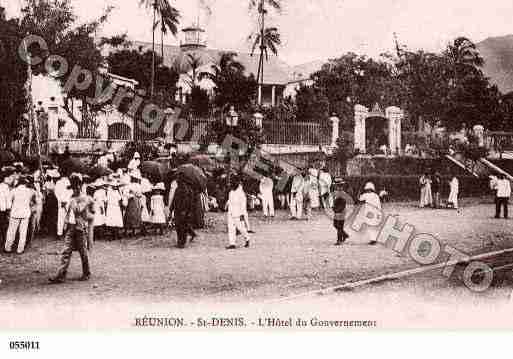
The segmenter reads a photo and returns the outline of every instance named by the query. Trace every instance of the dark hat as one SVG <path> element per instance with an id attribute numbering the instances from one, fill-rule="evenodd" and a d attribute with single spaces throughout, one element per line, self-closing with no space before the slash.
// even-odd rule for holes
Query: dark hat
<path id="1" fill-rule="evenodd" d="M 343 178 L 339 177 L 336 177 L 334 180 L 334 184 L 339 185 L 344 184 L 346 183 Z"/>

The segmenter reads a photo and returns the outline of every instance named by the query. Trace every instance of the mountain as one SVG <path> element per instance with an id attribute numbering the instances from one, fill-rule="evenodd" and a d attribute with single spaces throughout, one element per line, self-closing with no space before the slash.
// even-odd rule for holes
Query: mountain
<path id="1" fill-rule="evenodd" d="M 491 82 L 497 85 L 502 93 L 506 94 L 513 91 L 513 35 L 509 35 L 505 36 L 488 38 L 481 42 L 476 44 L 485 62 L 483 70 L 486 76 L 490 78 Z"/>

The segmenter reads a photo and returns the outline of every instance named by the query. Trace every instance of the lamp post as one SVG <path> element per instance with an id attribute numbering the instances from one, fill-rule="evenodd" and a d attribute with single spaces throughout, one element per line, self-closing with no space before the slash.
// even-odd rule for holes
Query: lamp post
<path id="1" fill-rule="evenodd" d="M 232 105 L 226 117 L 226 124 L 228 131 L 229 136 L 230 135 L 234 135 L 233 134 L 234 129 L 238 126 L 239 116 L 235 110 L 234 106 Z M 231 149 L 228 149 L 228 172 L 227 176 L 228 188 L 230 188 L 231 184 L 232 161 L 232 154 L 233 148 L 229 148 Z M 230 141 L 230 145 L 231 147 L 231 143 Z"/>

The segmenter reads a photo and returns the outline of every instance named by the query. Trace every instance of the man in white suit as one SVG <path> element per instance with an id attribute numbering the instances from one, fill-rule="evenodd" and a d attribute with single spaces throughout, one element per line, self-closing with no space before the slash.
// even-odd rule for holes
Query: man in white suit
<path id="1" fill-rule="evenodd" d="M 265 176 L 261 178 L 259 188 L 262 201 L 262 205 L 263 213 L 264 217 L 269 217 L 267 216 L 274 217 L 275 215 L 274 203 L 273 192 L 274 184 L 272 179 Z"/>
<path id="2" fill-rule="evenodd" d="M 291 213 L 291 219 L 301 219 L 303 210 L 303 198 L 304 182 L 304 178 L 301 173 L 294 175 L 291 187 L 290 207 Z"/>
<path id="3" fill-rule="evenodd" d="M 55 189 L 55 195 L 57 199 L 58 210 L 57 227 L 57 237 L 60 238 L 64 235 L 64 229 L 65 219 L 68 209 L 69 204 L 73 193 L 70 182 L 69 177 L 64 176 L 56 182 Z"/>

